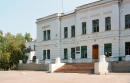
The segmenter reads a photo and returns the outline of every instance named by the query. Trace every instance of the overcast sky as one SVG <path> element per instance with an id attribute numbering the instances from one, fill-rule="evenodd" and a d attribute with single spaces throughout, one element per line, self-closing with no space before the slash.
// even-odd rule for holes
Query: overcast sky
<path id="1" fill-rule="evenodd" d="M 25 34 L 23 33 L 27 32 L 31 33 L 33 38 L 36 38 L 36 25 L 35 23 L 37 18 L 43 17 L 51 14 L 56 13 L 60 10 L 61 7 L 60 2 L 61 4 L 61 0 L 0 0 L 0 31 L 1 29 L 4 33 L 9 32 L 14 33 L 12 34 L 20 33 Z M 75 7 L 92 2 L 96 1 L 98 0 L 65 0 L 63 1 L 64 3 L 64 11 L 67 12 L 71 11 L 71 10 L 75 9 Z"/>

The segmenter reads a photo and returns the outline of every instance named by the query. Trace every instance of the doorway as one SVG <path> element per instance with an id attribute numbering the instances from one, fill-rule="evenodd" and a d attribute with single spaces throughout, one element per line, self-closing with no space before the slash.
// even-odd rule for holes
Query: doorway
<path id="1" fill-rule="evenodd" d="M 93 45 L 92 52 L 93 59 L 98 59 L 99 57 L 99 46 L 97 45 Z"/>

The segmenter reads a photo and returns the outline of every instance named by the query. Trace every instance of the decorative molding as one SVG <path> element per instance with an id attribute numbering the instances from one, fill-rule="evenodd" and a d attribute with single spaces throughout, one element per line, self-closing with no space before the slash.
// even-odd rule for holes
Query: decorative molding
<path id="1" fill-rule="evenodd" d="M 43 28 L 41 29 L 50 28 L 50 25 L 46 25 L 41 27 Z"/>
<path id="2" fill-rule="evenodd" d="M 112 14 L 112 11 L 105 11 L 107 12 L 103 12 L 103 14 Z"/>

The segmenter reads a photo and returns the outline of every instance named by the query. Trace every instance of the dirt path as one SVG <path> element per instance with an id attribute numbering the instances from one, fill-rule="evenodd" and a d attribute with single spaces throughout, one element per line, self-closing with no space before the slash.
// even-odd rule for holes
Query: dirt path
<path id="1" fill-rule="evenodd" d="M 130 73 L 115 74 L 103 75 L 90 75 L 86 74 L 74 73 L 48 73 L 42 72 L 36 71 L 38 72 L 32 71 L 8 71 L 6 72 L 0 71 L 0 83 L 130 83 Z"/>

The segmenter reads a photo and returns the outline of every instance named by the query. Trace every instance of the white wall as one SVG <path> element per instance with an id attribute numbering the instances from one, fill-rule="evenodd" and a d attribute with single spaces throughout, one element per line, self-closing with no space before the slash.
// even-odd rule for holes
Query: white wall
<path id="1" fill-rule="evenodd" d="M 120 53 L 122 56 L 125 55 L 125 42 L 130 42 L 130 29 L 125 29 L 125 15 L 130 14 L 130 0 L 124 0 L 124 1 L 121 7 L 121 12 L 120 10 L 121 14 L 121 17 L 120 15 L 121 19 L 120 21 L 121 25 L 121 41 L 120 45 L 121 49 Z"/>
<path id="2" fill-rule="evenodd" d="M 87 8 L 82 8 L 84 9 L 77 10 L 73 13 L 66 15 L 65 15 L 61 17 L 61 21 L 60 20 L 58 17 L 51 19 L 45 20 L 37 23 L 37 39 L 38 45 L 36 53 L 40 58 L 41 60 L 43 54 L 42 51 L 48 49 L 52 50 L 51 51 L 51 57 L 52 59 L 58 57 L 56 56 L 60 56 L 63 60 L 64 52 L 64 48 L 68 48 L 68 52 L 69 58 L 71 55 L 71 49 L 72 47 L 83 46 L 87 46 L 88 48 L 87 47 L 88 58 L 92 58 L 92 47 L 94 44 L 98 44 L 99 46 L 99 55 L 103 55 L 104 53 L 104 44 L 108 43 L 112 43 L 112 56 L 119 56 L 120 54 L 123 56 L 124 56 L 125 52 L 125 43 L 126 41 L 130 41 L 130 29 L 124 29 L 125 25 L 125 21 L 124 17 L 126 14 L 130 14 L 130 1 L 128 0 L 122 0 L 124 1 L 121 7 L 121 16 L 119 16 L 119 9 L 118 2 L 113 0 L 114 1 L 112 1 L 108 3 L 91 7 Z M 95 33 L 92 33 L 92 20 L 94 20 L 95 19 L 99 19 L 99 32 Z M 45 29 L 50 29 L 51 31 L 51 40 L 49 41 L 42 41 L 43 37 L 43 30 L 47 30 Z M 105 17 L 107 17 L 110 16 L 111 18 L 111 31 L 105 31 Z M 81 23 L 83 22 L 87 22 L 87 33 L 86 35 L 82 35 L 82 27 Z M 71 26 L 74 25 L 75 25 L 76 31 L 76 36 L 75 38 L 71 38 Z M 121 22 L 120 20 L 121 26 L 121 42 L 119 42 L 119 17 L 121 17 Z M 68 27 L 68 38 L 66 39 L 64 39 L 64 27 Z M 49 25 L 49 27 L 47 28 L 43 28 L 41 27 L 46 26 Z M 119 47 L 120 45 L 120 53 L 119 55 Z M 60 41 L 60 34 L 61 36 L 61 44 Z M 60 27 L 60 22 L 61 22 L 61 26 Z M 109 1 L 111 0 L 107 0 Z"/>
<path id="3" fill-rule="evenodd" d="M 60 31 L 59 26 L 59 18 L 56 17 L 51 19 L 43 21 L 37 23 L 37 44 L 38 42 L 37 47 L 36 54 L 39 59 L 42 60 L 43 58 L 43 50 L 47 50 L 50 49 L 50 55 L 51 59 L 56 58 L 54 57 L 59 56 L 59 42 L 60 34 L 59 36 Z M 43 31 L 46 30 L 50 30 L 51 31 L 50 38 L 51 36 L 51 40 L 45 41 L 43 41 Z"/>

